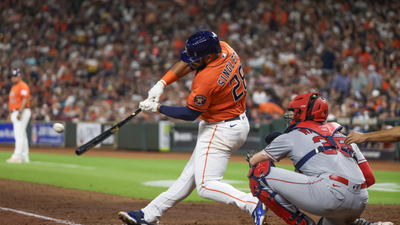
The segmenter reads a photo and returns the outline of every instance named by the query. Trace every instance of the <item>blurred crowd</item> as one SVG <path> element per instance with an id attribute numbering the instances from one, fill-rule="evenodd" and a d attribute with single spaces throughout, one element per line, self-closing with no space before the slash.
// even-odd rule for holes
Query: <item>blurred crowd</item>
<path id="1" fill-rule="evenodd" d="M 395 0 L 375 1 L 371 0 L 329 1 L 304 0 L 290 1 L 277 1 L 201 0 L 197 1 L 177 0 L 172 1 L 112 0 L 5 0 L 0 3 L 0 105 L 0 119 L 6 120 L 8 96 L 11 85 L 9 74 L 11 68 L 22 68 L 24 79 L 31 88 L 31 106 L 33 120 L 94 121 L 120 121 L 138 108 L 138 103 L 147 97 L 147 92 L 179 59 L 180 53 L 184 48 L 184 41 L 193 33 L 200 30 L 215 31 L 221 40 L 230 44 L 240 56 L 247 80 L 247 113 L 252 122 L 270 122 L 276 118 L 281 118 L 289 102 L 295 95 L 307 92 L 320 92 L 330 102 L 330 121 L 340 117 L 375 118 L 391 118 L 400 117 L 400 2 Z M 193 73 L 166 88 L 162 100 L 163 104 L 184 106 L 190 90 Z M 135 120 L 155 120 L 166 119 L 161 115 L 148 116 L 141 114 Z"/>

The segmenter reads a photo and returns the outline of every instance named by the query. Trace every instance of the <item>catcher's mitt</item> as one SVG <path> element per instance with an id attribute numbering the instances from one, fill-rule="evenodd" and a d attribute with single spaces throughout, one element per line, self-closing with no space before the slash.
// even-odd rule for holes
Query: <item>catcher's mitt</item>
<path id="1" fill-rule="evenodd" d="M 246 155 L 245 159 L 249 164 L 250 167 L 250 160 L 254 155 L 255 153 L 256 155 L 256 152 L 252 150 L 248 150 L 250 151 L 247 151 L 247 155 Z"/>

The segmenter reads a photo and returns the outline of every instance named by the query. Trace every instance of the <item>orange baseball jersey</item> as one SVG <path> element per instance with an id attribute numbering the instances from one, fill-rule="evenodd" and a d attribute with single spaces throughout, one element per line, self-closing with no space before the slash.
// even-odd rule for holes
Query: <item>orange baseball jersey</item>
<path id="1" fill-rule="evenodd" d="M 10 91 L 9 98 L 9 110 L 10 112 L 14 110 L 19 110 L 21 106 L 23 96 L 29 98 L 26 100 L 28 100 L 25 108 L 29 108 L 30 104 L 29 105 L 30 99 L 30 90 L 27 84 L 23 81 L 19 81 L 18 83 L 13 85 Z"/>
<path id="2" fill-rule="evenodd" d="M 194 80 L 192 84 L 191 92 L 187 100 L 188 107 L 194 110 L 203 112 L 199 119 L 202 119 L 211 122 L 221 121 L 233 118 L 241 114 L 246 110 L 245 102 L 247 93 L 244 73 L 240 61 L 239 57 L 233 49 L 225 42 L 220 42 L 221 46 L 221 55 L 200 72 L 196 72 Z"/>

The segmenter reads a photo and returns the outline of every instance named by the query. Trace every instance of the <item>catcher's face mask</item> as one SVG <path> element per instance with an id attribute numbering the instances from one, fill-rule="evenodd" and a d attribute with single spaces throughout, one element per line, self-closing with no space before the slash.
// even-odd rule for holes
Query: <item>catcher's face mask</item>
<path id="1" fill-rule="evenodd" d="M 288 108 L 286 111 L 285 116 L 284 114 L 285 126 L 286 128 L 293 123 L 291 122 L 293 121 L 297 118 L 294 118 L 296 113 L 295 112 L 296 110 L 300 110 L 302 109 L 298 109 Z M 298 116 L 301 113 L 297 113 Z"/>

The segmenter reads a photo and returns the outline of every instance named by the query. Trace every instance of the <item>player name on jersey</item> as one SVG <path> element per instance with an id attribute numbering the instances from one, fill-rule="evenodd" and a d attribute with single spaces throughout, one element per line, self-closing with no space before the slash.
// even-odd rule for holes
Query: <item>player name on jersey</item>
<path id="1" fill-rule="evenodd" d="M 228 59 L 226 64 L 225 67 L 225 68 L 219 78 L 218 83 L 220 86 L 224 86 L 226 82 L 227 82 L 230 77 L 233 70 L 237 63 L 238 63 L 239 59 L 236 53 L 237 52 L 233 52 L 230 58 L 231 60 Z M 223 55 L 223 57 L 227 57 L 225 56 Z"/>

